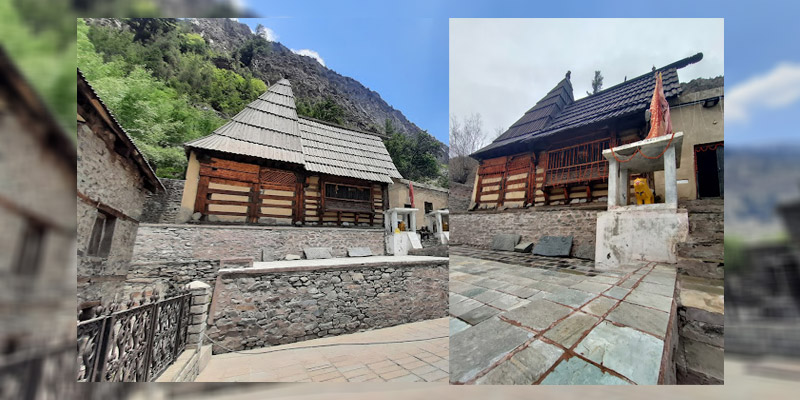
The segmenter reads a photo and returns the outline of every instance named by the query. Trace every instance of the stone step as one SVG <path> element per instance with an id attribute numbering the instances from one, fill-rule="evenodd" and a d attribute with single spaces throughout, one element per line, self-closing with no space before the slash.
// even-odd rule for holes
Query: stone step
<path id="1" fill-rule="evenodd" d="M 679 258 L 678 262 L 676 266 L 680 274 L 684 276 L 717 279 L 724 279 L 724 263 L 717 261 L 705 261 L 698 259 Z"/>
<path id="2" fill-rule="evenodd" d="M 685 208 L 690 213 L 713 213 L 724 214 L 724 199 L 698 199 L 696 200 L 689 200 L 680 202 L 678 207 Z"/>

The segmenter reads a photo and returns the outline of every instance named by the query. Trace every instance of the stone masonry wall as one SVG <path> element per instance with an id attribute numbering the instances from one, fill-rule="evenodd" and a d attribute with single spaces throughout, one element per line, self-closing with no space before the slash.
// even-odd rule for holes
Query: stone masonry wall
<path id="1" fill-rule="evenodd" d="M 143 179 L 134 162 L 109 149 L 106 144 L 98 135 L 107 132 L 95 133 L 86 124 L 78 122 L 78 136 L 77 191 L 93 201 L 99 201 L 132 219 L 116 218 L 110 252 L 106 258 L 85 255 L 98 211 L 95 207 L 79 199 L 77 204 L 78 302 L 93 300 L 109 301 L 116 291 L 116 283 L 127 274 L 137 229 L 147 191 L 144 187 Z"/>
<path id="2" fill-rule="evenodd" d="M 265 270 L 242 270 L 221 273 L 213 298 L 210 313 L 212 320 L 206 334 L 215 342 L 213 349 L 214 354 L 228 352 L 225 348 L 233 350 L 251 349 L 392 326 L 446 316 L 448 311 L 448 260 L 438 259 L 403 263 L 360 265 L 352 265 L 307 271 L 300 270 L 277 272 Z"/>
<path id="3" fill-rule="evenodd" d="M 538 209 L 508 210 L 500 212 L 483 212 L 451 213 L 450 218 L 450 245 L 466 245 L 482 248 L 489 248 L 495 235 L 503 233 L 521 234 L 523 241 L 537 242 L 542 236 L 573 236 L 573 244 L 570 256 L 575 257 L 594 260 L 597 214 L 601 209 L 595 208 L 572 208 L 554 207 L 550 209 Z"/>
<path id="4" fill-rule="evenodd" d="M 239 258 L 252 257 L 255 261 L 283 259 L 288 253 L 303 256 L 303 247 L 331 247 L 333 257 L 345 257 L 347 247 L 369 247 L 375 255 L 384 255 L 384 233 L 382 229 L 303 227 L 259 227 L 224 225 L 196 225 L 140 224 L 134 249 L 133 263 L 160 261 L 181 262 L 196 260 L 217 261 L 226 258 Z"/>
<path id="5" fill-rule="evenodd" d="M 185 181 L 183 180 L 160 178 L 161 181 L 165 188 L 165 192 L 148 193 L 142 214 L 141 222 L 146 223 L 178 223 L 178 215 L 180 210 Z"/>

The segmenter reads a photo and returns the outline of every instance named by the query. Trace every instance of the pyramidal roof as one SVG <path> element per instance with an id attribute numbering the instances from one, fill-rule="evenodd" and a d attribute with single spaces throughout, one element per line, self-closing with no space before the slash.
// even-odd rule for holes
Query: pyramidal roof
<path id="1" fill-rule="evenodd" d="M 374 181 L 392 183 L 391 178 L 402 178 L 392 161 L 381 139 L 375 135 L 354 131 L 340 126 L 298 116 L 290 81 L 282 79 L 210 135 L 185 143 L 185 147 L 209 150 L 299 164 L 309 171 Z"/>
<path id="2" fill-rule="evenodd" d="M 681 93 L 677 70 L 702 60 L 704 54 L 698 53 L 658 69 L 628 80 L 592 95 L 578 100 L 573 100 L 572 87 L 570 81 L 570 73 L 539 101 L 505 132 L 490 144 L 475 152 L 472 156 L 479 159 L 489 158 L 520 151 L 518 146 L 522 143 L 557 134 L 566 133 L 570 130 L 616 118 L 629 116 L 648 109 L 655 85 L 655 72 L 662 72 L 664 94 L 668 99 Z"/>

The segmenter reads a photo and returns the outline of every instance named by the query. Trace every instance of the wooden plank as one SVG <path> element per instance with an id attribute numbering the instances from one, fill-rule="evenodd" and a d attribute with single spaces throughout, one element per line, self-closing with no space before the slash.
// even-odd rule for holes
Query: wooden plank
<path id="1" fill-rule="evenodd" d="M 239 206 L 248 207 L 252 204 L 251 203 L 247 201 L 240 201 L 220 200 L 209 199 L 205 201 L 207 205 L 213 204 L 218 205 L 228 205 Z"/>
<path id="2" fill-rule="evenodd" d="M 259 218 L 262 217 L 276 218 L 285 219 L 291 219 L 292 217 L 293 216 L 289 215 L 271 214 L 259 212 L 258 215 Z"/>
<path id="3" fill-rule="evenodd" d="M 247 195 L 251 186 L 251 182 L 246 182 L 231 180 L 224 179 L 220 178 L 210 177 L 209 182 L 221 185 L 225 185 L 245 187 L 249 190 L 240 192 Z M 221 190 L 220 188 L 216 190 Z"/>
<path id="4" fill-rule="evenodd" d="M 201 163 L 216 168 L 258 174 L 260 169 L 259 165 L 243 163 L 211 157 L 209 161 L 201 161 Z"/>
<path id="5" fill-rule="evenodd" d="M 252 183 L 249 199 L 248 214 L 248 222 L 252 223 L 256 223 L 258 219 L 258 210 L 256 205 L 262 201 L 259 198 L 260 192 L 260 188 L 258 183 Z"/>
<path id="6" fill-rule="evenodd" d="M 296 196 L 285 196 L 277 195 L 265 194 L 261 194 L 257 197 L 262 200 L 268 199 L 273 200 L 294 201 L 296 198 Z"/>
<path id="7" fill-rule="evenodd" d="M 200 176 L 206 176 L 251 183 L 258 183 L 258 175 L 256 174 L 235 171 L 223 169 L 215 169 L 207 165 L 201 165 L 200 172 Z"/>
<path id="8" fill-rule="evenodd" d="M 247 217 L 249 213 L 237 212 L 217 211 L 210 211 L 209 210 L 208 215 L 216 215 L 237 216 L 243 216 Z"/>
<path id="9" fill-rule="evenodd" d="M 227 195 L 242 196 L 246 197 L 249 196 L 249 191 L 240 191 L 230 190 L 211 188 L 210 187 L 206 190 L 208 194 L 222 194 Z"/>

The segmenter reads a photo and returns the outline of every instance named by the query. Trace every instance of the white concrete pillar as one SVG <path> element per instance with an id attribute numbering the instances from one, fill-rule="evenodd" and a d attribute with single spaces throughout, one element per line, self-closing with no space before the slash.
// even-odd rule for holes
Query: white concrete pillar
<path id="1" fill-rule="evenodd" d="M 619 189 L 620 199 L 619 204 L 623 206 L 628 206 L 628 199 L 630 192 L 630 179 L 629 181 L 630 174 L 629 169 L 620 167 L 620 171 L 619 184 Z"/>
<path id="2" fill-rule="evenodd" d="M 615 159 L 609 160 L 608 194 L 608 208 L 610 209 L 619 205 L 618 191 L 619 171 L 619 163 Z"/>
<path id="3" fill-rule="evenodd" d="M 398 221 L 397 212 L 394 210 L 392 210 L 391 215 L 391 231 L 393 234 L 398 227 Z"/>
<path id="4" fill-rule="evenodd" d="M 412 232 L 416 232 L 416 214 L 417 213 L 413 212 L 409 214 L 410 230 Z"/>
<path id="5" fill-rule="evenodd" d="M 437 213 L 436 216 L 436 232 L 439 233 L 443 233 L 443 226 L 442 219 L 442 215 L 441 213 Z"/>
<path id="6" fill-rule="evenodd" d="M 665 203 L 677 207 L 678 201 L 677 179 L 676 158 L 676 153 L 675 146 L 671 144 L 664 154 L 663 161 L 664 159 L 664 170 L 665 192 Z"/>

